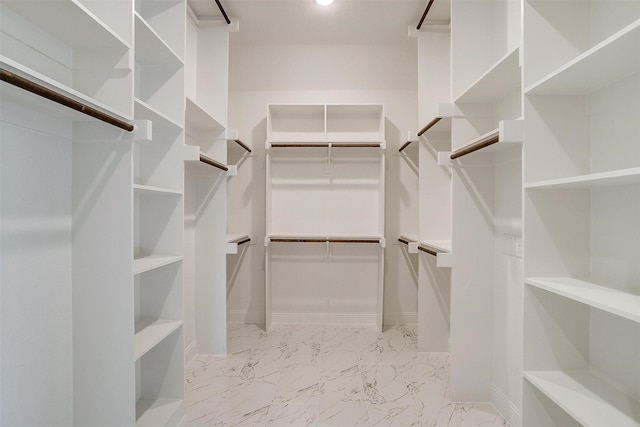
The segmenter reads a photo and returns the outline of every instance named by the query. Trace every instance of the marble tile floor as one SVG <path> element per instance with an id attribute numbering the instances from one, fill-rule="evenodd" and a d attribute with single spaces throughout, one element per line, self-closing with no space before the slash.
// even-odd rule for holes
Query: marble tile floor
<path id="1" fill-rule="evenodd" d="M 197 355 L 186 370 L 186 427 L 207 426 L 286 426 L 290 427 L 331 426 L 350 427 L 361 426 L 488 427 L 509 425 L 490 404 L 457 404 L 448 401 L 448 355 L 444 353 L 418 353 L 415 328 L 404 326 L 390 328 L 381 333 L 374 327 L 334 325 L 274 325 L 267 333 L 258 325 L 242 324 L 228 324 L 228 357 Z"/>

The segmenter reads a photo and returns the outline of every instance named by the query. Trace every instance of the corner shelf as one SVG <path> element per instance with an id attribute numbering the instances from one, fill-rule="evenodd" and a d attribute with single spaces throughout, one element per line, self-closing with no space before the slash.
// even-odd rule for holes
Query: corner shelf
<path id="1" fill-rule="evenodd" d="M 631 53 L 640 51 L 640 20 L 636 20 L 633 24 L 629 25 L 558 69 L 525 90 L 526 95 L 576 95 L 587 94 L 592 92 L 637 72 L 640 68 L 640 55 Z"/>
<path id="2" fill-rule="evenodd" d="M 181 321 L 169 320 L 142 320 L 135 323 L 134 350 L 134 360 L 138 360 L 145 354 L 172 333 L 182 326 L 183 322 Z"/>
<path id="3" fill-rule="evenodd" d="M 585 189 L 636 184 L 640 183 L 640 167 L 597 173 L 578 176 L 527 183 L 524 186 L 525 189 Z"/>
<path id="4" fill-rule="evenodd" d="M 640 324 L 640 295 L 637 295 L 589 282 L 567 277 L 559 278 L 526 278 L 524 283 L 590 306 L 627 319 Z"/>
<path id="5" fill-rule="evenodd" d="M 188 132 L 205 132 L 221 134 L 225 131 L 225 126 L 222 124 L 194 100 L 187 97 L 186 100 L 185 124 Z"/>
<path id="6" fill-rule="evenodd" d="M 133 264 L 133 274 L 136 275 L 168 265 L 173 263 L 182 261 L 183 257 L 182 256 L 168 255 L 151 255 L 134 259 Z"/>
<path id="7" fill-rule="evenodd" d="M 639 427 L 640 403 L 603 380 L 591 371 L 530 371 L 524 373 L 524 378 L 548 397 L 582 425 L 595 427 L 600 426 L 633 427 Z"/>
<path id="8" fill-rule="evenodd" d="M 521 85 L 519 65 L 519 47 L 514 49 L 501 58 L 488 70 L 456 98 L 454 99 L 454 103 L 491 103 L 501 99 L 517 90 Z"/>
<path id="9" fill-rule="evenodd" d="M 184 404 L 182 399 L 159 398 L 154 399 L 141 399 L 136 402 L 136 422 L 135 427 L 155 427 L 167 425 L 173 420 L 177 424 L 180 419 L 174 420 L 174 418 L 181 418 Z"/>

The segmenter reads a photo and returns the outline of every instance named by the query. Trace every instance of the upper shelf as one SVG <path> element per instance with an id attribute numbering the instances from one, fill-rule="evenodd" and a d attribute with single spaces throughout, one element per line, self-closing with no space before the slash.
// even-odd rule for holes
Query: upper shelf
<path id="1" fill-rule="evenodd" d="M 493 152 L 511 148 L 516 144 L 521 144 L 523 140 L 523 120 L 504 120 L 499 122 L 499 127 L 471 141 L 466 145 L 456 150 L 449 155 L 450 159 L 454 160 L 481 150 L 485 153 Z"/>
<path id="2" fill-rule="evenodd" d="M 154 130 L 161 129 L 181 130 L 182 129 L 181 125 L 177 123 L 166 115 L 138 98 L 134 98 L 134 117 L 139 120 L 148 120 L 152 121 Z"/>
<path id="3" fill-rule="evenodd" d="M 640 183 L 640 167 L 639 167 L 606 172 L 596 173 L 584 175 L 527 183 L 523 186 L 527 189 L 586 189 L 611 186 L 619 186 L 623 185 L 636 184 Z"/>
<path id="4" fill-rule="evenodd" d="M 384 108 L 382 104 L 272 104 L 268 106 L 267 121 L 267 143 L 280 142 L 302 143 L 315 142 L 370 143 L 383 142 L 385 138 L 384 115 Z"/>
<path id="5" fill-rule="evenodd" d="M 637 20 L 558 69 L 525 90 L 527 95 L 575 95 L 588 94 L 630 75 L 640 71 L 640 20 Z"/>
<path id="6" fill-rule="evenodd" d="M 561 277 L 562 278 L 526 278 L 525 281 L 528 285 L 536 287 L 599 309 L 625 318 L 635 322 L 640 323 L 640 296 L 577 279 Z"/>
<path id="7" fill-rule="evenodd" d="M 521 78 L 519 58 L 519 48 L 516 48 L 497 61 L 492 67 L 481 76 L 455 99 L 453 103 L 490 103 L 495 102 L 518 90 L 521 85 Z"/>
<path id="8" fill-rule="evenodd" d="M 173 50 L 139 14 L 135 11 L 135 52 L 136 62 L 142 65 L 153 66 L 172 65 L 179 66 L 184 63 L 181 59 Z"/>
<path id="9" fill-rule="evenodd" d="M 186 99 L 186 104 L 185 123 L 187 128 L 187 132 L 192 133 L 200 133 L 204 132 L 215 135 L 221 135 L 225 130 L 225 126 L 221 123 L 194 100 L 193 100 L 188 97 Z"/>
<path id="10" fill-rule="evenodd" d="M 74 49 L 90 49 L 131 48 L 128 44 L 82 4 L 76 0 L 42 1 L 36 3 L 22 0 L 3 0 L 1 5 L 9 8 L 29 21 L 48 34 Z"/>

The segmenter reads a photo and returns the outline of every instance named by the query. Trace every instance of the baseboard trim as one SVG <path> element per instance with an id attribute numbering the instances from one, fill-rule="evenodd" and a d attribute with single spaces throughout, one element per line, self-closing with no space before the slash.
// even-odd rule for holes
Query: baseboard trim
<path id="1" fill-rule="evenodd" d="M 197 353 L 197 344 L 195 340 L 194 339 L 185 349 L 185 366 L 191 362 L 196 355 Z"/>
<path id="2" fill-rule="evenodd" d="M 264 324 L 265 320 L 264 313 L 256 313 L 250 312 L 246 310 L 227 310 L 227 321 L 230 323 L 235 323 L 258 324 Z"/>
<path id="3" fill-rule="evenodd" d="M 522 425 L 521 412 L 519 408 L 494 384 L 491 385 L 491 395 L 492 403 L 501 415 L 508 421 L 511 426 L 516 427 Z"/>
<path id="4" fill-rule="evenodd" d="M 376 313 L 370 313 L 355 314 L 349 313 L 272 313 L 272 323 L 291 323 L 314 324 L 338 324 L 361 325 L 376 325 Z"/>
<path id="5" fill-rule="evenodd" d="M 417 321 L 418 315 L 416 312 L 409 312 L 405 313 L 384 314 L 384 326 L 407 325 L 417 325 Z"/>

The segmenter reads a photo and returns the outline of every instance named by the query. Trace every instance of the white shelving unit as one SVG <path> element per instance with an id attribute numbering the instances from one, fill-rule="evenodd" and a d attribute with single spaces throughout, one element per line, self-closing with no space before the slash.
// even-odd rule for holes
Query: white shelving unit
<path id="1" fill-rule="evenodd" d="M 236 169 L 227 165 L 227 140 L 234 132 L 227 127 L 229 32 L 234 30 L 204 16 L 198 16 L 196 6 L 187 2 L 187 49 L 185 53 L 185 108 L 183 112 L 185 120 L 187 152 L 185 159 L 185 294 L 186 304 L 195 308 L 191 317 L 185 320 L 187 362 L 197 353 L 225 355 L 227 351 L 226 267 L 227 242 L 226 237 L 227 229 L 227 181 Z"/>
<path id="2" fill-rule="evenodd" d="M 266 297 L 267 328 L 274 322 L 323 322 L 372 323 L 382 327 L 383 266 L 384 262 L 384 181 L 385 157 L 384 110 L 382 105 L 320 105 L 269 105 L 267 115 L 267 210 L 265 243 L 267 268 Z"/>
<path id="3" fill-rule="evenodd" d="M 155 425 L 176 426 L 184 414 L 184 327 L 183 273 L 184 267 L 183 232 L 185 199 L 184 195 L 183 148 L 185 139 L 183 127 L 184 119 L 184 88 L 185 0 L 168 1 L 136 0 L 134 16 L 135 60 L 134 113 L 137 119 L 151 120 L 154 126 L 152 143 L 136 145 L 134 153 L 134 262 L 133 266 L 134 288 L 134 335 L 132 355 L 135 365 L 136 426 Z"/>
<path id="4" fill-rule="evenodd" d="M 609 2 L 596 0 L 583 2 L 526 0 L 524 4 L 525 46 L 524 52 L 525 86 L 525 224 L 524 375 L 523 426 L 640 426 L 640 366 L 637 359 L 640 346 L 640 284 L 637 267 L 640 189 L 637 137 L 640 127 L 637 117 L 640 112 L 640 59 L 632 53 L 640 50 L 640 4 L 633 2 Z M 568 14 L 579 19 L 558 20 Z"/>

